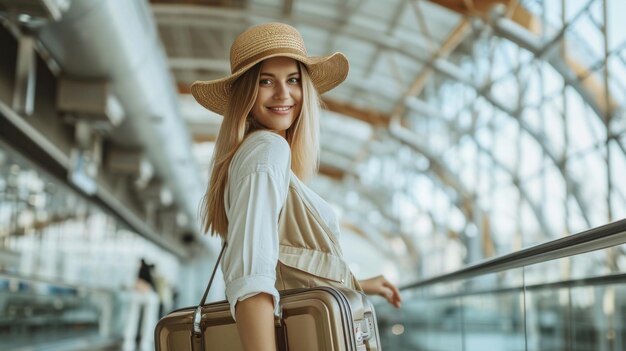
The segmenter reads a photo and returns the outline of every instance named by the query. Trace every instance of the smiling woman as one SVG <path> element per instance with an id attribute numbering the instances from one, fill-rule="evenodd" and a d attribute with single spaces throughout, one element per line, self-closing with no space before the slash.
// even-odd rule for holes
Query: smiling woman
<path id="1" fill-rule="evenodd" d="M 276 57 L 265 60 L 261 65 L 259 83 L 257 94 L 251 113 L 254 119 L 259 123 L 266 128 L 277 132 L 284 137 L 286 131 L 292 124 L 300 114 L 302 107 L 302 99 L 303 95 L 300 75 L 300 69 L 296 60 L 284 57 Z"/>
<path id="2" fill-rule="evenodd" d="M 400 307 L 399 291 L 382 276 L 362 281 L 356 279 L 345 262 L 337 238 L 340 234 L 338 219 L 331 206 L 302 182 L 317 171 L 319 155 L 319 135 L 320 94 L 340 84 L 347 77 L 348 61 L 341 52 L 322 57 L 311 57 L 307 55 L 302 38 L 295 28 L 281 23 L 269 23 L 250 28 L 236 38 L 231 48 L 231 76 L 212 81 L 197 81 L 192 86 L 192 94 L 201 105 L 225 117 L 218 135 L 212 163 L 212 173 L 201 211 L 204 231 L 221 236 L 225 243 L 222 266 L 227 298 L 245 350 L 275 350 L 274 315 L 280 315 L 280 290 L 325 287 L 354 290 L 382 296 L 395 306 Z"/>

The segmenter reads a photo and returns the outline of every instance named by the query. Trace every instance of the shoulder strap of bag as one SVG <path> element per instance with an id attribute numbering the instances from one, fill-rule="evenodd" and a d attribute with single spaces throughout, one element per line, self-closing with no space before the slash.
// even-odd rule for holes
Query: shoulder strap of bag
<path id="1" fill-rule="evenodd" d="M 193 321 L 193 329 L 191 338 L 192 346 L 194 349 L 202 350 L 202 344 L 201 315 L 202 307 L 205 303 L 217 269 L 227 246 L 226 240 L 223 245 L 213 270 L 211 277 L 200 302 L 195 311 Z M 279 307 L 279 315 L 275 317 L 275 337 L 277 344 L 277 350 L 287 350 L 287 346 L 285 326 L 282 321 L 282 308 Z"/>
<path id="2" fill-rule="evenodd" d="M 217 260 L 216 262 L 211 276 L 207 287 L 206 288 L 199 305 L 202 306 L 205 304 L 207 296 L 211 286 L 217 269 L 222 257 L 225 250 L 227 246 L 227 242 L 225 240 Z"/>
<path id="3" fill-rule="evenodd" d="M 225 250 L 227 246 L 227 242 L 225 240 L 217 260 L 214 267 L 211 277 L 200 302 L 196 309 L 194 316 L 193 325 L 193 333 L 197 335 L 201 335 L 200 321 L 201 323 L 201 308 L 205 303 L 217 269 Z"/>

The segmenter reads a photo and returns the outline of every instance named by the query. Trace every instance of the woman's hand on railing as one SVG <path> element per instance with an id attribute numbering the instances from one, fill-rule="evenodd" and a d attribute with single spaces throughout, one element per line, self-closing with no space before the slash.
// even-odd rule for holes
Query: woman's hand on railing
<path id="1" fill-rule="evenodd" d="M 369 295 L 377 295 L 381 296 L 387 300 L 391 304 L 396 308 L 400 308 L 401 302 L 401 297 L 398 288 L 387 280 L 382 274 L 373 278 L 358 281 L 359 282 L 365 293 Z"/>

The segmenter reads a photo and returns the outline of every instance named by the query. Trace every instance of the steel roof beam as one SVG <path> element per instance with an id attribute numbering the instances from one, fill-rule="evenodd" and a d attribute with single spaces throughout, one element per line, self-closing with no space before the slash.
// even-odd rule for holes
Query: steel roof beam
<path id="1" fill-rule="evenodd" d="M 469 22 L 463 18 L 460 23 L 451 31 L 449 36 L 433 54 L 429 64 L 420 72 L 409 87 L 404 93 L 402 97 L 396 102 L 396 106 L 391 114 L 392 119 L 400 119 L 404 113 L 406 108 L 405 102 L 407 97 L 416 96 L 422 91 L 427 81 L 435 70 L 453 79 L 463 82 L 468 85 L 472 84 L 470 77 L 466 76 L 459 67 L 443 59 L 451 54 L 458 45 L 462 42 L 469 32 Z"/>
<path id="2" fill-rule="evenodd" d="M 425 47 L 416 47 L 413 43 L 409 43 L 387 34 L 374 32 L 369 28 L 353 23 L 347 26 L 342 26 L 338 19 L 326 18 L 319 16 L 312 16 L 308 14 L 294 14 L 288 18 L 284 18 L 280 12 L 266 9 L 227 9 L 208 6 L 191 6 L 159 5 L 153 4 L 152 9 L 158 24 L 165 23 L 172 24 L 173 22 L 168 16 L 181 17 L 180 25 L 203 26 L 214 28 L 217 23 L 230 25 L 234 22 L 257 18 L 265 18 L 274 20 L 281 19 L 287 19 L 297 24 L 301 24 L 326 30 L 332 33 L 340 34 L 374 44 L 389 50 L 401 53 L 422 63 L 427 63 L 429 58 L 425 53 L 429 49 Z M 201 17 L 200 21 L 194 20 L 194 17 Z"/>
<path id="3" fill-rule="evenodd" d="M 545 139 L 541 134 L 534 131 L 523 119 L 519 117 L 519 113 L 508 109 L 498 102 L 489 94 L 482 95 L 495 107 L 503 112 L 508 116 L 516 120 L 519 124 L 520 128 L 535 140 L 545 154 L 549 158 L 559 171 L 564 179 L 568 179 L 572 185 L 572 194 L 581 211 L 583 217 L 588 226 L 591 223 L 587 213 L 588 213 L 580 188 L 577 182 L 569 176 L 562 166 L 563 160 L 555 155 L 553 151 L 549 149 Z M 441 113 L 437 113 L 437 108 L 426 103 L 416 98 L 407 98 L 406 105 L 425 116 L 433 117 L 441 116 Z M 447 123 L 450 119 L 442 118 L 438 118 L 438 120 L 445 120 L 450 129 L 458 131 L 453 124 Z"/>
<path id="4" fill-rule="evenodd" d="M 538 58 L 543 58 L 560 73 L 564 80 L 578 92 L 584 100 L 596 113 L 601 118 L 611 114 L 618 105 L 614 100 L 608 101 L 603 98 L 606 94 L 603 85 L 591 76 L 582 81 L 578 78 L 587 72 L 577 61 L 570 57 L 561 57 L 556 45 L 559 41 L 563 41 L 565 31 L 576 18 L 586 11 L 586 8 L 581 9 L 554 37 L 543 40 L 539 36 L 541 32 L 539 19 L 520 5 L 516 0 L 488 0 L 473 2 L 469 7 L 463 0 L 429 0 L 465 16 L 481 18 L 485 24 L 492 26 L 495 34 L 514 43 L 519 46 L 531 52 Z"/>
<path id="5" fill-rule="evenodd" d="M 397 124 L 392 123 L 389 128 L 389 132 L 394 138 L 413 149 L 428 159 L 429 163 L 429 171 L 437 176 L 432 179 L 440 181 L 444 185 L 454 190 L 460 196 L 455 204 L 465 216 L 468 222 L 473 222 L 478 228 L 482 228 L 482 222 L 490 217 L 481 209 L 477 205 L 475 199 L 475 194 L 471 193 L 463 184 L 461 180 L 442 162 L 441 158 L 419 142 L 417 136 L 413 133 Z M 477 254 L 476 248 L 484 247 L 484 241 L 490 233 L 484 233 L 482 238 L 476 237 L 470 242 L 466 243 L 469 254 L 467 261 L 472 262 L 480 258 L 475 256 Z M 483 258 L 488 253 L 483 251 Z"/>
<path id="6" fill-rule="evenodd" d="M 614 100 L 610 101 L 608 105 L 602 97 L 607 93 L 603 89 L 603 85 L 596 80 L 593 76 L 588 76 L 583 82 L 578 78 L 584 73 L 586 73 L 585 69 L 571 57 L 562 57 L 557 49 L 553 39 L 543 41 L 509 19 L 503 18 L 499 18 L 494 23 L 495 33 L 530 51 L 539 58 L 543 58 L 562 76 L 566 83 L 574 88 L 598 116 L 602 117 L 612 113 L 613 109 L 618 105 Z"/>

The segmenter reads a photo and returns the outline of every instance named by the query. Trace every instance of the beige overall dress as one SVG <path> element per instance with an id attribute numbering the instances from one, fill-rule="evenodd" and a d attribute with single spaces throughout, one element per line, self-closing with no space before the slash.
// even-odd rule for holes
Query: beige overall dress
<path id="1" fill-rule="evenodd" d="M 279 290 L 325 286 L 349 288 L 356 290 L 362 290 L 358 281 L 353 275 L 344 260 L 338 239 L 318 213 L 306 199 L 299 183 L 292 173 L 286 201 L 279 218 L 279 257 L 276 269 L 276 280 L 275 287 Z"/>

